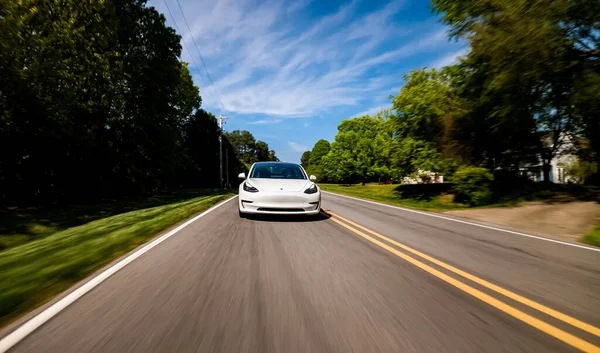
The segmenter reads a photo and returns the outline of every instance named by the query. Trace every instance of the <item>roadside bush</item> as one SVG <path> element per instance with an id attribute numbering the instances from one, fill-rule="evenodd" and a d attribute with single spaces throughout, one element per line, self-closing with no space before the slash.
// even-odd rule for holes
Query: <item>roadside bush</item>
<path id="1" fill-rule="evenodd" d="M 455 173 L 453 178 L 456 202 L 465 203 L 474 206 L 478 206 L 487 204 L 491 202 L 493 198 L 492 185 L 494 178 L 492 174 L 487 169 L 478 167 L 465 167 L 460 169 Z"/>

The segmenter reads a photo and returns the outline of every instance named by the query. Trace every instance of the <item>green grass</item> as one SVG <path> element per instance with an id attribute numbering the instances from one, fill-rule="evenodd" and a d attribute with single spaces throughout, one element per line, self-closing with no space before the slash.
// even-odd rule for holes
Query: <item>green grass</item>
<path id="1" fill-rule="evenodd" d="M 462 204 L 453 203 L 453 195 L 447 194 L 440 194 L 425 198 L 419 198 L 415 197 L 409 198 L 403 196 L 402 192 L 398 190 L 398 185 L 381 185 L 377 184 L 353 185 L 349 186 L 332 184 L 318 184 L 322 190 L 379 202 L 411 208 L 435 211 L 462 209 L 469 207 Z"/>
<path id="2" fill-rule="evenodd" d="M 581 241 L 587 244 L 593 245 L 596 246 L 600 246 L 600 219 L 598 219 L 594 228 L 587 234 L 581 239 Z"/>
<path id="3" fill-rule="evenodd" d="M 0 209 L 0 251 L 32 241 L 40 239 L 66 229 L 88 223 L 92 221 L 127 212 L 185 201 L 196 197 L 223 194 L 221 189 L 186 189 L 145 197 L 116 200 L 105 200 L 91 204 L 30 208 L 18 208 Z"/>
<path id="4" fill-rule="evenodd" d="M 0 324 L 4 324 L 21 314 L 35 307 L 79 281 L 104 265 L 147 241 L 158 233 L 208 208 L 218 202 L 232 196 L 232 193 L 216 190 L 195 190 L 157 196 L 152 198 L 67 208 L 56 210 L 26 210 L 22 212 L 14 211 L 2 215 L 3 226 L 0 238 L 10 238 L 3 243 L 10 245 L 0 252 Z"/>
<path id="5" fill-rule="evenodd" d="M 441 211 L 473 208 L 512 207 L 524 202 L 533 201 L 540 201 L 548 203 L 559 203 L 577 201 L 600 201 L 600 190 L 596 187 L 586 187 L 579 185 L 568 185 L 535 183 L 520 185 L 506 185 L 501 189 L 496 190 L 496 196 L 491 204 L 473 207 L 459 203 L 455 203 L 450 187 L 440 188 L 441 184 L 415 185 L 381 185 L 372 183 L 364 185 L 356 184 L 351 185 L 329 184 L 319 184 L 320 189 L 327 191 L 404 207 L 434 211 Z"/>

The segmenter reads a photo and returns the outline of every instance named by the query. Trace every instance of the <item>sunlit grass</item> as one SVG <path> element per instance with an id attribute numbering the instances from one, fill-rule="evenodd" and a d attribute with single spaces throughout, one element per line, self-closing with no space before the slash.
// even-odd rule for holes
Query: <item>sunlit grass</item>
<path id="1" fill-rule="evenodd" d="M 444 210 L 463 209 L 467 207 L 462 204 L 453 203 L 453 195 L 449 194 L 440 194 L 429 199 L 419 199 L 403 197 L 402 193 L 398 189 L 398 185 L 381 185 L 377 184 L 355 185 L 348 186 L 332 184 L 318 184 L 322 190 L 379 202 L 411 208 L 433 210 Z"/>
<path id="2" fill-rule="evenodd" d="M 595 187 L 586 187 L 579 185 L 568 185 L 535 183 L 511 186 L 508 190 L 496 190 L 496 196 L 491 204 L 474 207 L 454 202 L 454 197 L 450 187 L 445 191 L 431 187 L 436 184 L 420 185 L 381 185 L 373 183 L 364 185 L 358 184 L 349 185 L 331 184 L 318 184 L 323 190 L 404 207 L 436 211 L 440 211 L 475 208 L 513 207 L 525 202 L 536 201 L 542 201 L 547 203 L 581 201 L 597 201 L 600 191 Z"/>
<path id="3" fill-rule="evenodd" d="M 591 245 L 600 246 L 600 219 L 598 219 L 594 228 L 582 238 L 582 242 L 586 243 Z"/>
<path id="4" fill-rule="evenodd" d="M 47 300 L 116 258 L 135 248 L 160 232 L 202 211 L 233 194 L 217 193 L 212 192 L 207 195 L 153 207 L 141 209 L 109 216 L 76 226 L 61 230 L 17 246 L 11 247 L 0 252 L 0 323 L 5 323 L 9 320 Z M 88 218 L 98 218 L 96 214 Z"/>
<path id="5" fill-rule="evenodd" d="M 99 202 L 84 204 L 56 205 L 50 207 L 8 208 L 0 211 L 0 251 L 5 249 L 49 236 L 60 231 L 111 216 L 136 210 L 159 206 L 187 200 L 200 196 L 219 195 L 224 192 L 219 189 L 184 189 L 150 196 L 116 200 L 103 200 Z"/>

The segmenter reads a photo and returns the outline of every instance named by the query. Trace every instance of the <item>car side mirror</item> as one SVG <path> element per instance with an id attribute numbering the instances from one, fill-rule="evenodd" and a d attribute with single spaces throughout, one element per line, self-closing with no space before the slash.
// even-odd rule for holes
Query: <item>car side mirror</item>
<path id="1" fill-rule="evenodd" d="M 317 180 L 316 176 L 312 175 L 310 175 L 309 179 L 312 181 L 316 181 Z"/>
<path id="2" fill-rule="evenodd" d="M 246 177 L 245 173 L 240 173 L 238 176 L 238 178 L 244 180 L 242 179 L 246 179 Z"/>

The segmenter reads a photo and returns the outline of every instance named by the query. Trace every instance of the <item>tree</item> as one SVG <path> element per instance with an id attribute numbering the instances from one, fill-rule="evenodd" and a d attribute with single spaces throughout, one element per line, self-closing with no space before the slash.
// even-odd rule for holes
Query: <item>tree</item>
<path id="1" fill-rule="evenodd" d="M 274 150 L 269 150 L 269 161 L 280 161 L 278 157 L 276 155 Z"/>
<path id="2" fill-rule="evenodd" d="M 409 74 L 404 75 L 405 84 L 400 90 L 399 94 L 393 98 L 393 107 L 397 114 L 391 118 L 399 138 L 409 137 L 433 143 L 441 150 L 450 143 L 454 116 L 464 112 L 465 108 L 460 98 L 454 92 L 451 86 L 452 76 L 457 69 L 456 67 L 446 67 L 441 70 L 431 69 L 412 70 Z"/>
<path id="3" fill-rule="evenodd" d="M 310 153 L 310 164 L 312 165 L 319 164 L 322 158 L 329 153 L 331 147 L 329 142 L 327 140 L 321 139 L 319 141 L 318 140 Z"/>
<path id="4" fill-rule="evenodd" d="M 276 156 L 274 151 L 269 149 L 269 147 L 267 143 L 263 141 L 256 141 L 253 135 L 249 131 L 243 130 L 244 131 L 237 130 L 230 132 L 225 132 L 224 134 L 232 145 L 236 153 L 237 157 L 245 163 L 247 167 L 258 161 L 280 161 Z"/>
<path id="5" fill-rule="evenodd" d="M 196 185 L 202 185 L 206 187 L 220 187 L 219 156 L 219 140 L 218 142 L 219 129 L 216 117 L 211 113 L 198 109 L 185 123 L 183 129 L 183 137 L 186 155 L 191 159 L 192 163 L 190 163 L 186 173 L 185 186 L 192 187 Z M 243 164 L 237 157 L 234 149 L 226 136 L 223 136 L 222 144 L 223 148 L 223 162 L 229 161 L 228 169 L 224 167 L 224 173 L 229 169 L 229 181 L 237 181 L 237 173 L 246 171 Z"/>
<path id="6" fill-rule="evenodd" d="M 270 161 L 269 148 L 268 144 L 263 141 L 258 141 L 255 146 L 256 150 L 256 157 L 257 161 Z"/>
<path id="7" fill-rule="evenodd" d="M 83 6 L 76 1 L 65 1 L 60 3 L 45 3 L 41 1 L 27 0 L 22 2 L 8 1 L 0 6 L 0 104 L 0 198 L 27 201 L 39 198 L 49 199 L 62 197 L 74 190 L 80 192 L 84 179 L 91 193 L 98 187 L 104 174 L 101 169 L 107 166 L 102 157 L 107 155 L 105 126 L 110 115 L 119 111 L 121 104 L 116 87 L 111 80 L 115 70 L 114 63 L 117 57 L 112 47 L 116 31 L 114 12 L 110 4 L 96 2 Z M 91 156 L 101 156 L 95 162 Z"/>
<path id="8" fill-rule="evenodd" d="M 267 143 L 263 141 L 257 141 L 255 147 L 256 151 L 255 152 L 257 161 L 279 161 L 279 160 L 276 156 L 274 151 L 269 149 L 269 147 Z"/>
<path id="9" fill-rule="evenodd" d="M 249 131 L 243 130 L 244 131 L 236 130 L 230 132 L 225 132 L 224 134 L 232 145 L 239 159 L 243 161 L 248 166 L 257 161 L 256 156 L 256 141 L 253 135 Z"/>
<path id="10" fill-rule="evenodd" d="M 319 181 L 327 181 L 327 174 L 322 164 L 322 158 L 328 154 L 331 148 L 330 143 L 324 139 L 320 139 L 320 140 L 316 142 L 313 148 L 309 153 L 310 157 L 308 161 L 308 167 L 307 172 L 311 175 L 315 175 Z"/>
<path id="11" fill-rule="evenodd" d="M 338 132 L 329 152 L 326 156 L 322 157 L 322 165 L 328 179 L 339 182 L 358 181 L 363 183 L 384 177 L 388 177 L 394 172 L 390 167 L 390 156 L 393 144 L 392 135 L 388 126 L 388 121 L 379 117 L 371 117 L 367 115 L 362 117 L 342 121 L 338 128 Z M 315 156 L 314 148 L 311 154 L 311 167 L 312 160 Z"/>
<path id="12" fill-rule="evenodd" d="M 311 157 L 311 151 L 305 151 L 302 155 L 300 161 L 301 159 L 301 166 L 306 169 L 309 165 L 310 155 Z"/>
<path id="13" fill-rule="evenodd" d="M 432 0 L 434 11 L 443 14 L 443 20 L 452 27 L 451 35 L 468 39 L 472 46 L 465 63 L 474 74 L 470 77 L 477 79 L 478 97 L 484 112 L 500 124 L 488 124 L 493 127 L 507 125 L 517 129 L 515 145 L 517 152 L 512 155 L 527 154 L 530 147 L 526 141 L 535 142 L 535 148 L 544 165 L 544 180 L 549 181 L 550 161 L 560 151 L 567 135 L 577 133 L 588 126 L 576 104 L 581 102 L 578 98 L 580 92 L 578 82 L 590 76 L 593 71 L 598 72 L 600 53 L 598 46 L 600 42 L 599 27 L 597 15 L 600 11 L 600 1 L 543 0 L 539 1 L 515 0 L 487 0 L 483 1 L 465 0 L 456 1 L 444 0 Z"/>
<path id="14" fill-rule="evenodd" d="M 209 113 L 199 110 L 201 99 L 186 64 L 180 61 L 181 48 L 180 38 L 172 28 L 166 26 L 164 16 L 141 0 L 110 0 L 81 3 L 73 0 L 60 1 L 25 0 L 4 2 L 0 8 L 0 150 L 0 203 L 33 203 L 78 200 L 90 200 L 101 197 L 145 193 L 184 186 L 195 187 L 213 185 L 212 175 L 218 175 L 218 164 L 214 162 L 218 133 L 214 120 Z M 266 147 L 268 158 L 277 158 Z M 229 161 L 237 163 L 235 154 Z M 225 138 L 223 146 L 230 146 Z M 235 173 L 237 167 L 229 169 Z"/>
<path id="15" fill-rule="evenodd" d="M 582 127 L 581 135 L 585 138 L 575 139 L 579 152 L 580 158 L 591 166 L 596 166 L 590 176 L 596 175 L 596 183 L 600 183 L 600 177 L 598 167 L 600 164 L 600 119 L 598 118 L 600 115 L 600 71 L 594 71 L 587 67 L 581 75 L 581 79 L 577 81 L 574 88 L 573 101 L 573 107 Z"/>
<path id="16" fill-rule="evenodd" d="M 431 69 L 414 70 L 404 76 L 405 84 L 400 90 L 399 94 L 393 98 L 393 107 L 396 113 L 390 116 L 390 124 L 396 143 L 392 149 L 392 165 L 399 171 L 401 176 L 406 176 L 421 170 L 433 171 L 445 173 L 450 172 L 460 160 L 464 158 L 463 144 L 456 137 L 455 129 L 456 118 L 467 111 L 467 106 L 463 99 L 457 95 L 452 84 L 460 69 L 454 65 L 441 70 Z"/>

